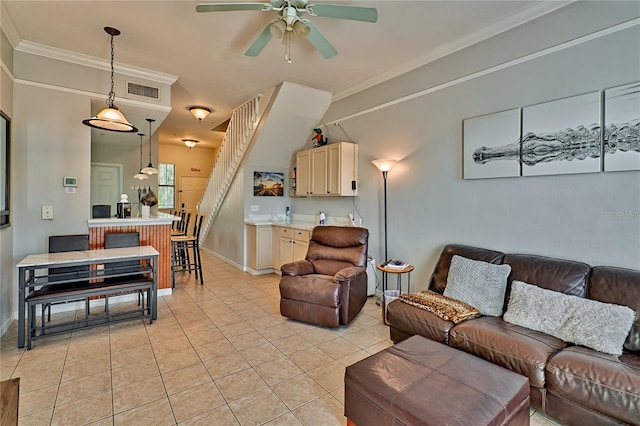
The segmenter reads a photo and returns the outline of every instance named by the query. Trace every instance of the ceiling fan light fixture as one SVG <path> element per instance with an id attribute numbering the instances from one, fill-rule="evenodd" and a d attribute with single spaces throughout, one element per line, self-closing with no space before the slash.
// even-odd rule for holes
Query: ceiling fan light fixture
<path id="1" fill-rule="evenodd" d="M 283 38 L 287 30 L 287 28 L 286 24 L 283 20 L 279 20 L 275 22 L 273 22 L 270 26 L 270 30 L 271 34 L 274 38 L 281 39 Z"/>
<path id="2" fill-rule="evenodd" d="M 308 36 L 311 30 L 311 28 L 303 22 L 299 20 L 294 23 L 293 27 L 293 31 L 296 37 L 302 39 L 306 39 Z"/>
<path id="3" fill-rule="evenodd" d="M 104 27 L 105 32 L 110 35 L 111 49 L 110 69 L 111 69 L 110 91 L 106 100 L 107 108 L 102 109 L 96 116 L 83 120 L 82 123 L 91 127 L 110 131 L 123 132 L 136 132 L 139 130 L 130 123 L 114 104 L 115 95 L 114 88 L 114 37 L 121 33 L 119 30 L 111 27 Z"/>
<path id="4" fill-rule="evenodd" d="M 211 109 L 207 107 L 201 106 L 193 106 L 189 108 L 189 110 L 196 119 L 200 122 L 205 118 L 211 113 Z"/>
<path id="5" fill-rule="evenodd" d="M 199 141 L 191 139 L 182 139 L 182 142 L 189 147 L 189 149 L 193 148 Z"/>

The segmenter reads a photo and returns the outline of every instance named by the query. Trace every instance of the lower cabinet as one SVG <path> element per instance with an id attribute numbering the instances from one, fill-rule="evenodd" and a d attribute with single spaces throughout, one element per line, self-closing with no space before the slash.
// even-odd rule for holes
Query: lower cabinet
<path id="1" fill-rule="evenodd" d="M 278 251 L 278 264 L 275 265 L 278 271 L 283 264 L 299 260 L 303 260 L 306 256 L 309 244 L 310 236 L 310 231 L 301 229 L 284 227 L 277 227 Z"/>
<path id="2" fill-rule="evenodd" d="M 273 252 L 273 233 L 271 225 L 260 225 L 256 226 L 252 225 L 247 225 L 248 229 L 247 236 L 247 247 L 248 251 L 247 255 L 249 268 L 256 270 L 272 268 L 274 261 L 272 254 Z"/>
<path id="3" fill-rule="evenodd" d="M 272 268 L 278 272 L 283 264 L 304 259 L 308 249 L 311 232 L 309 230 L 273 225 L 247 225 L 247 266 L 254 271 L 267 270 L 262 273 L 271 272 Z"/>

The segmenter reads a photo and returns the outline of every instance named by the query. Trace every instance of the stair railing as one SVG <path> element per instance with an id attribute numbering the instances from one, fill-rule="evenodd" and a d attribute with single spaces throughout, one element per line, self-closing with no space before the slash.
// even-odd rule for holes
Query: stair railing
<path id="1" fill-rule="evenodd" d="M 230 119 L 224 139 L 219 149 L 217 158 L 211 171 L 207 185 L 198 206 L 198 213 L 207 217 L 204 221 L 199 243 L 203 245 L 212 224 L 229 189 L 235 175 L 250 145 L 251 140 L 256 129 L 256 124 L 260 111 L 260 94 L 234 110 Z"/>

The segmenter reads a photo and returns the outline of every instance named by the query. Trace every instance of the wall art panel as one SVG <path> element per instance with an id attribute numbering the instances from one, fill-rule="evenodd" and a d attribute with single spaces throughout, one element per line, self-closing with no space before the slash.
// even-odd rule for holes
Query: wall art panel
<path id="1" fill-rule="evenodd" d="M 520 108 L 505 111 L 478 117 L 463 120 L 463 179 L 471 179 L 505 177 L 515 177 L 520 175 Z"/>
<path id="2" fill-rule="evenodd" d="M 521 143 L 522 175 L 527 176 L 598 172 L 601 170 L 601 138 L 600 123 L 601 111 L 600 92 L 594 92 L 523 108 L 523 128 Z"/>
<path id="3" fill-rule="evenodd" d="M 634 83 L 605 90 L 604 95 L 604 171 L 640 170 L 640 82 Z"/>

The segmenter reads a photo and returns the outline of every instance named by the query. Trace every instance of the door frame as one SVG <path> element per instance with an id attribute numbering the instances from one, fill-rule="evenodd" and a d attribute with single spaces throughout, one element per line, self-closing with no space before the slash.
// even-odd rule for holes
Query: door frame
<path id="1" fill-rule="evenodd" d="M 119 193 L 121 194 L 124 192 L 123 169 L 123 164 L 115 163 L 93 162 L 91 162 L 90 167 L 90 171 L 93 166 L 106 167 L 111 167 L 118 168 L 118 175 L 120 183 Z M 90 206 L 91 204 L 91 193 L 90 195 Z M 90 183 L 90 191 L 91 189 L 91 181 Z M 91 177 L 91 172 L 90 175 Z"/>

